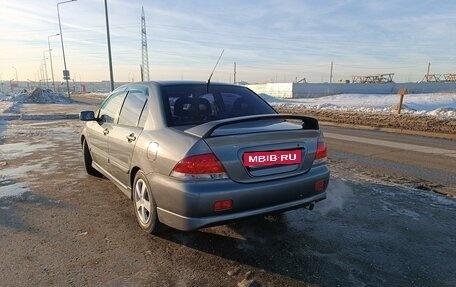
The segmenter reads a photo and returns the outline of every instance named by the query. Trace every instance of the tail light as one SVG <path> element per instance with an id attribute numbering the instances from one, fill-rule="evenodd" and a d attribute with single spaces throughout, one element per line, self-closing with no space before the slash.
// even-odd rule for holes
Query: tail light
<path id="1" fill-rule="evenodd" d="M 176 164 L 172 171 L 170 175 L 177 178 L 185 180 L 207 180 L 224 179 L 228 178 L 225 170 L 216 156 L 212 153 L 207 153 L 209 154 L 205 154 L 190 156 L 185 158 Z"/>
<path id="2" fill-rule="evenodd" d="M 317 142 L 317 148 L 313 165 L 317 165 L 323 163 L 327 161 L 327 148 L 325 140 L 322 133 L 320 135 Z"/>

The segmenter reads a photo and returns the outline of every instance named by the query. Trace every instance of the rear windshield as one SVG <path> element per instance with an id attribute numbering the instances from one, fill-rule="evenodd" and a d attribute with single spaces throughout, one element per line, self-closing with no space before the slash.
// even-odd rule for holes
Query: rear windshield
<path id="1" fill-rule="evenodd" d="M 171 85 L 162 87 L 162 94 L 167 116 L 168 126 L 193 125 L 201 124 L 210 121 L 236 117 L 252 115 L 267 114 L 276 114 L 275 110 L 262 99 L 247 88 L 239 86 L 219 85 L 210 85 L 209 90 L 205 84 L 189 84 L 187 85 Z"/>

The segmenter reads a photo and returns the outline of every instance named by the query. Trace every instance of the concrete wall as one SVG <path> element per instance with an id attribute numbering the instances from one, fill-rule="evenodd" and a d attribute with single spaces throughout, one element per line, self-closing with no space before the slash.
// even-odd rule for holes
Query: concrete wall
<path id="1" fill-rule="evenodd" d="M 250 84 L 245 86 L 249 88 L 258 94 L 262 94 L 262 93 L 270 95 L 275 97 L 282 98 L 292 98 L 293 96 L 293 88 L 295 84 L 293 83 L 266 83 L 264 84 Z"/>
<path id="2" fill-rule="evenodd" d="M 404 87 L 410 93 L 418 94 L 423 93 L 456 92 L 456 83 L 446 82 L 448 83 L 436 83 L 424 82 L 422 83 L 395 83 L 373 84 L 357 84 L 353 83 L 347 84 L 333 83 L 335 84 L 323 83 L 274 83 L 247 85 L 247 86 L 258 94 L 263 93 L 276 97 L 285 98 L 294 98 L 317 97 L 346 93 L 361 94 L 396 94 L 399 89 Z"/>

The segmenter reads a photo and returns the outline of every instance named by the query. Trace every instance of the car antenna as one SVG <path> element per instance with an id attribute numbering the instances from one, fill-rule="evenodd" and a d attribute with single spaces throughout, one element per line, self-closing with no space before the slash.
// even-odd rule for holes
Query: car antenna
<path id="1" fill-rule="evenodd" d="M 224 49 L 222 49 L 222 51 L 216 63 L 216 64 L 213 69 L 207 81 L 207 92 L 209 92 L 209 88 L 210 82 L 214 72 L 217 67 L 220 60 L 224 52 Z"/>

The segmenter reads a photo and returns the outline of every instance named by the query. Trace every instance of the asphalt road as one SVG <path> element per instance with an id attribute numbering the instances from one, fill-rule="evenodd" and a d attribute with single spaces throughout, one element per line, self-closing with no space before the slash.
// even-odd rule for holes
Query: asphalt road
<path id="1" fill-rule="evenodd" d="M 391 181 L 408 186 L 431 190 L 451 195 L 456 197 L 456 144 L 455 140 L 449 140 L 376 131 L 351 129 L 325 126 L 323 127 L 329 148 L 329 154 L 334 163 L 345 165 L 347 170 L 354 170 L 361 174 L 365 170 L 378 172 L 377 178 L 382 178 L 386 181 Z"/>
<path id="2" fill-rule="evenodd" d="M 451 142 L 362 131 L 350 131 L 325 127 L 330 153 L 330 160 L 333 173 L 328 192 L 328 199 L 317 204 L 313 211 L 301 209 L 275 217 L 249 219 L 233 224 L 184 233 L 169 229 L 156 236 L 147 235 L 137 227 L 131 203 L 108 180 L 86 176 L 83 170 L 78 135 L 81 124 L 74 120 L 52 121 L 0 121 L 0 285 L 11 286 L 235 286 L 247 277 L 263 286 L 456 286 L 456 200 L 436 193 L 408 187 L 402 183 L 439 182 L 447 187 L 454 183 L 452 159 L 436 150 L 432 153 L 410 150 L 413 146 L 385 146 L 386 142 L 407 144 L 445 150 L 455 150 Z"/>

